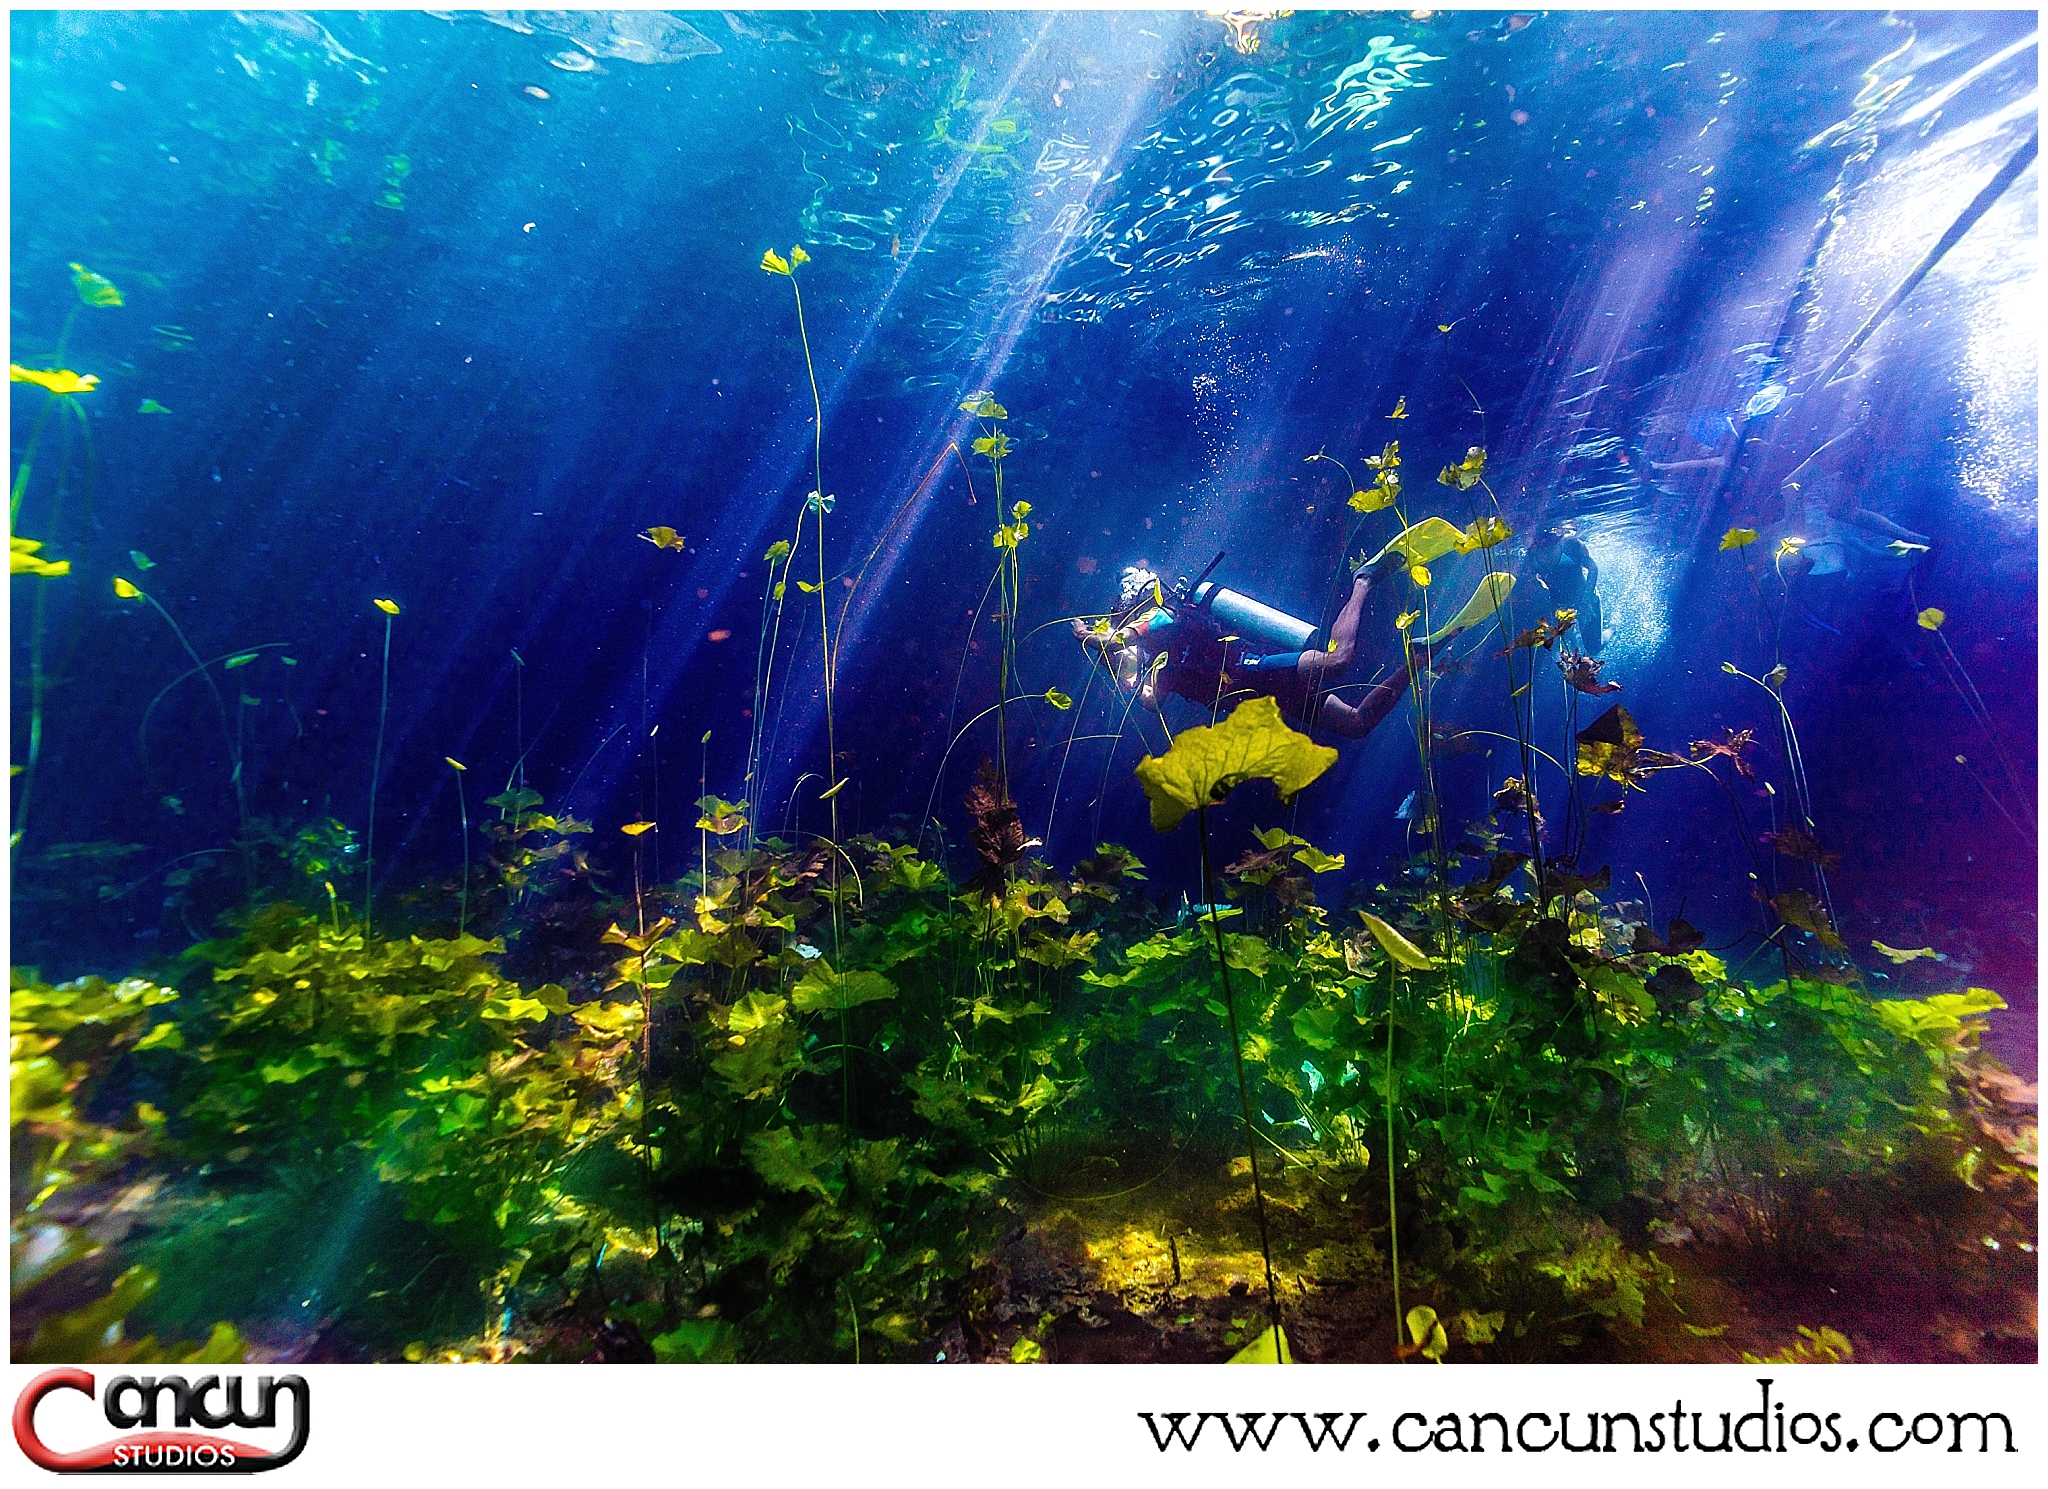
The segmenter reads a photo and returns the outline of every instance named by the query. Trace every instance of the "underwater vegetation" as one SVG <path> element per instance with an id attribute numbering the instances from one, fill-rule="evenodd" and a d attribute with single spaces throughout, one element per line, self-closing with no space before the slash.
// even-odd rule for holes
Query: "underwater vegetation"
<path id="1" fill-rule="evenodd" d="M 839 639 L 868 568 L 829 557 L 825 432 L 795 246 L 759 264 L 788 285 L 814 411 L 809 487 L 768 552 L 745 778 L 697 801 L 695 866 L 662 875 L 653 820 L 598 830 L 527 785 L 523 690 L 517 757 L 473 824 L 455 757 L 462 874 L 375 899 L 375 846 L 398 601 L 370 596 L 383 621 L 378 724 L 361 823 L 253 817 L 244 793 L 243 722 L 221 685 L 266 647 L 206 659 L 142 583 L 117 575 L 113 594 L 154 609 L 212 694 L 240 811 L 233 843 L 240 902 L 191 945 L 122 977 L 11 977 L 11 1249 L 18 1359 L 844 1360 L 1717 1358 L 1850 1358 L 1856 1319 L 1807 1313 L 1827 1289 L 1722 1318 L 1699 1280 L 1882 1273 L 1924 1300 L 1929 1327 L 1974 1319 L 1976 1358 L 2032 1354 L 2032 1333 L 1995 1323 L 2033 1284 L 2036 1143 L 2027 1090 L 1979 1046 L 2001 997 L 1982 987 L 1910 999 L 1875 997 L 1840 938 L 1780 657 L 1750 682 L 1790 769 L 1761 841 L 1750 819 L 1756 727 L 1658 750 L 1619 702 L 1582 721 L 1579 702 L 1624 688 L 1575 644 L 1573 609 L 1521 615 L 1496 551 L 1513 534 L 1478 444 L 1436 476 L 1438 515 L 1404 484 L 1398 440 L 1344 475 L 1360 565 L 1392 558 L 1418 788 L 1406 861 L 1337 890 L 1346 861 L 1292 831 L 1284 809 L 1337 759 L 1261 695 L 1225 700 L 1134 770 L 1159 835 L 1195 825 L 1204 902 L 1179 913 L 1150 897 L 1143 847 L 1107 842 L 1064 867 L 1025 824 L 1059 805 L 1015 800 L 1012 713 L 1076 702 L 1019 676 L 1032 505 L 1005 495 L 1009 410 L 985 389 L 957 401 L 979 433 L 943 454 L 882 531 L 887 536 L 951 457 L 972 488 L 977 457 L 993 490 L 997 702 L 954 732 L 947 753 L 991 718 L 958 849 L 926 820 L 844 834 L 833 706 Z M 1611 867 L 1586 860 L 1590 819 L 1617 815 L 1659 775 L 1727 807 L 1741 831 L 1757 926 L 1730 947 L 1614 891 Z M 823 831 L 768 831 L 762 763 L 771 696 L 797 664 L 782 622 L 816 639 L 826 758 L 810 776 Z M 1508 709 L 1516 769 L 1476 821 L 1448 821 L 1435 772 L 1464 735 L 1437 690 L 1458 636 Z M 15 539 L 13 571 L 38 586 L 77 578 L 63 549 L 57 501 L 39 540 Z M 17 368 L 66 431 L 87 377 Z M 1271 794 L 1274 823 L 1231 841 L 1211 808 Z M 77 268 L 82 308 L 121 304 L 111 283 Z M 680 551 L 677 527 L 617 535 Z M 1876 946 L 1893 965 L 1935 952 Z M 1721 547 L 1750 564 L 1740 528 Z"/>

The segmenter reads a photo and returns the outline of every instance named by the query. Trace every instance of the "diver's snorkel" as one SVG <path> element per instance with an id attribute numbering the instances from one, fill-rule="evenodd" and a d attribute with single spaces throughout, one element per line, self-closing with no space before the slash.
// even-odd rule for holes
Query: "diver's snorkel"
<path id="1" fill-rule="evenodd" d="M 1220 550 L 1204 569 L 1196 577 L 1192 584 L 1184 577 L 1177 580 L 1173 592 L 1176 599 L 1185 600 L 1195 593 L 1209 576 L 1221 563 L 1226 555 L 1226 551 Z"/>

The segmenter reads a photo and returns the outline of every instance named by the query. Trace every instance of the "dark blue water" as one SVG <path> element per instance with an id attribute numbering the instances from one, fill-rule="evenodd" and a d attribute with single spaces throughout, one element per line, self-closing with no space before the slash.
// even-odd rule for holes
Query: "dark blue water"
<path id="1" fill-rule="evenodd" d="M 1799 810 L 1834 855 L 1827 890 L 1850 955 L 1903 991 L 1989 984 L 2016 1005 L 1997 1037 L 2029 1066 L 2035 969 L 2036 169 L 1995 184 L 2035 129 L 2032 13 L 1300 16 L 1257 24 L 1255 52 L 1200 15 L 744 14 L 13 15 L 11 359 L 100 378 L 36 429 L 50 393 L 13 388 L 14 472 L 36 445 L 14 528 L 72 573 L 13 582 L 14 761 L 29 758 L 34 636 L 47 678 L 32 798 L 17 822 L 14 958 L 109 971 L 183 946 L 239 895 L 231 839 L 334 820 L 362 835 L 376 766 L 376 892 L 394 903 L 460 862 L 454 757 L 469 765 L 467 810 L 516 776 L 594 825 L 592 862 L 631 875 L 618 826 L 648 820 L 693 848 L 697 795 L 752 796 L 763 829 L 821 829 L 826 727 L 816 604 L 793 589 L 775 630 L 762 552 L 793 533 L 821 459 L 843 825 L 965 838 L 959 799 L 994 737 L 999 676 L 994 493 L 962 398 L 989 388 L 1009 411 L 1002 503 L 1029 501 L 1013 695 L 1071 694 L 1006 708 L 1013 788 L 1029 830 L 1061 862 L 1114 838 L 1135 847 L 1165 898 L 1192 882 L 1192 842 L 1153 836 L 1131 770 L 1162 724 L 1114 698 L 1060 622 L 1107 608 L 1124 565 L 1217 579 L 1312 621 L 1334 616 L 1353 558 L 1397 531 L 1391 513 L 1354 522 L 1337 468 L 1401 439 L 1412 515 L 1466 513 L 1431 473 L 1480 444 L 1517 553 L 1540 527 L 1568 522 L 1600 568 L 1605 672 L 1656 749 L 1756 730 L 1738 803 L 1690 770 L 1655 775 L 1620 814 L 1587 817 L 1578 860 L 1739 950 L 1756 925 L 1754 840 Z M 1419 782 L 1414 735 L 1397 715 L 1304 795 L 1290 821 L 1371 885 L 1398 873 L 1413 826 L 1395 810 Z M 1808 479 L 1925 543 L 1773 568 L 1780 541 L 1819 531 L 1786 479 L 1832 439 Z M 1459 731 L 1509 731 L 1494 632 L 1464 642 L 1435 707 Z M 1446 821 L 1482 816 L 1513 763 L 1499 738 L 1471 732 L 1439 772 Z M 117 574 L 149 593 L 208 660 L 263 648 L 206 690 L 191 663 L 158 612 L 111 589 Z M 758 266 L 793 245 L 824 421 L 816 430 L 791 282 Z M 1390 614 L 1372 613 L 1352 681 L 1398 663 Z M 1281 820 L 1270 796 L 1247 790 L 1224 809 L 1230 831 Z M 1569 748 L 1555 678 L 1537 699 L 1538 742 Z M 85 304 L 73 262 L 117 286 L 120 307 Z M 1437 581 L 1455 605 L 1478 571 L 1447 559 Z M 1760 682 L 1781 659 L 1789 734 Z M 1871 941 L 1945 956 L 1890 966 Z M 684 535 L 680 552 L 638 538 L 657 523 Z"/>

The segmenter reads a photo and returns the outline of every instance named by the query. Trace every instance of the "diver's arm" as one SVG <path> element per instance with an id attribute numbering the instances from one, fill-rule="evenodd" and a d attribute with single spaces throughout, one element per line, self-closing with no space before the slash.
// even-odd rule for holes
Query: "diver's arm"
<path id="1" fill-rule="evenodd" d="M 1582 585 L 1589 587 L 1598 584 L 1598 565 L 1582 539 L 1572 538 L 1563 546 L 1562 555 L 1566 562 L 1581 572 Z"/>

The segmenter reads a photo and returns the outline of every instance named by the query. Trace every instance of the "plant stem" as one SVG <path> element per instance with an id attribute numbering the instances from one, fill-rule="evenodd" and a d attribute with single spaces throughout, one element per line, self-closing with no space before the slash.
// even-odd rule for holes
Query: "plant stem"
<path id="1" fill-rule="evenodd" d="M 1197 810 L 1199 839 L 1205 901 L 1208 908 L 1223 991 L 1255 1201 L 1269 1309 L 1269 1321 L 1274 1331 L 1276 1363 L 1286 1358 L 1280 1346 L 1280 1319 L 1276 1286 L 1271 1259 L 1268 1223 L 1258 1165 L 1257 1142 L 1244 1066 L 1242 1044 L 1213 887 L 1206 821 L 1206 805 Z"/>
<path id="2" fill-rule="evenodd" d="M 1395 996 L 1398 983 L 1398 970 L 1389 958 L 1388 973 L 1389 985 L 1387 1018 L 1388 1024 L 1385 1082 L 1389 1211 L 1389 1232 L 1394 1313 L 1393 1327 L 1397 1357 L 1401 1345 L 1403 1322 L 1400 1290 L 1395 1148 L 1395 1080 L 1394 1047 Z"/>
<path id="3" fill-rule="evenodd" d="M 215 701 L 225 740 L 229 748 L 232 771 L 231 782 L 235 790 L 240 821 L 245 830 L 247 823 L 246 797 L 235 727 L 229 720 L 223 695 L 207 663 L 201 659 L 176 621 L 152 595 L 138 589 L 137 593 L 163 618 L 206 682 Z"/>
<path id="4" fill-rule="evenodd" d="M 822 407 L 802 305 L 800 285 L 793 270 L 788 275 L 792 287 L 807 375 L 814 402 L 814 484 L 811 502 L 816 518 L 816 565 L 822 656 L 823 698 L 827 732 L 827 788 L 830 840 L 835 851 L 830 860 L 831 909 L 834 959 L 841 956 L 841 917 L 838 891 L 840 882 L 837 852 L 839 846 L 838 785 L 834 705 L 834 654 L 829 624 L 824 545 L 825 487 L 822 475 Z M 842 1053 L 842 1112 L 845 1141 L 852 1142 L 854 1122 L 853 1061 Z M 841 1044 L 850 1048 L 852 1043 L 850 1009 L 840 1009 Z"/>
<path id="5" fill-rule="evenodd" d="M 463 854 L 463 865 L 460 889 L 460 903 L 458 937 L 466 935 L 466 915 L 470 857 L 463 772 L 458 770 L 456 774 Z"/>
<path id="6" fill-rule="evenodd" d="M 372 923 L 371 915 L 374 887 L 374 841 L 376 800 L 380 782 L 382 749 L 385 737 L 388 701 L 389 660 L 393 618 L 388 612 L 385 616 L 385 630 L 382 657 L 379 721 L 374 754 L 365 845 L 365 909 L 363 919 L 366 936 L 370 932 Z"/>

